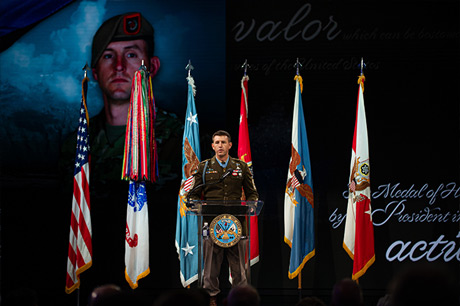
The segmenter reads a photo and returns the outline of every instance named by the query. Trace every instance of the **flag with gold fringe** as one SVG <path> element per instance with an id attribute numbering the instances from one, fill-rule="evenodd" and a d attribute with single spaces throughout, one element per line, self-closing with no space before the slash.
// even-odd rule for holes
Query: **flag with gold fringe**
<path id="1" fill-rule="evenodd" d="M 247 115 L 248 117 L 248 83 L 249 77 L 246 75 L 244 75 L 241 81 L 241 86 L 242 90 L 241 94 L 240 113 L 239 129 L 238 150 L 238 158 L 242 160 L 247 163 L 252 173 L 253 170 L 250 144 L 248 126 Z M 258 216 L 250 216 L 250 264 L 253 265 L 259 261 L 259 246 L 258 223 Z"/>
<path id="2" fill-rule="evenodd" d="M 365 78 L 362 73 L 358 80 L 358 98 L 356 112 L 356 117 L 352 147 L 352 154 L 350 167 L 349 186 L 349 192 L 343 244 L 344 249 L 349 255 L 353 261 L 353 265 L 352 280 L 358 280 L 375 261 L 374 240 L 374 235 L 372 219 L 371 202 L 370 177 L 370 169 L 368 143 L 367 126 L 363 95 Z"/>
<path id="3" fill-rule="evenodd" d="M 77 142 L 74 172 L 72 210 L 69 240 L 66 285 L 65 291 L 69 294 L 80 286 L 80 280 L 79 275 L 86 270 L 92 265 L 92 231 L 90 209 L 89 178 L 90 178 L 90 157 L 89 134 L 89 120 L 86 102 L 88 79 L 85 72 L 85 76 L 82 82 L 82 94 L 79 121 L 77 133 Z"/>
<path id="4" fill-rule="evenodd" d="M 182 155 L 182 182 L 179 192 L 177 208 L 175 245 L 180 261 L 180 277 L 182 285 L 185 287 L 198 280 L 198 218 L 196 214 L 187 214 L 186 200 L 188 193 L 193 187 L 194 183 L 193 174 L 198 167 L 201 158 L 199 132 L 199 125 L 197 111 L 195 105 L 195 85 L 193 77 L 190 74 L 187 78 L 188 84 L 188 89 L 186 115 L 183 138 Z"/>
<path id="5" fill-rule="evenodd" d="M 312 177 L 308 143 L 301 94 L 303 86 L 301 77 L 298 73 L 295 78 L 296 86 L 293 116 L 291 146 L 291 155 L 288 172 L 285 193 L 285 209 L 284 213 L 285 227 L 285 233 L 284 240 L 291 248 L 290 260 L 288 276 L 291 279 L 295 278 L 301 271 L 307 261 L 315 255 L 314 226 L 314 209 Z"/>
<path id="6" fill-rule="evenodd" d="M 155 182 L 158 176 L 158 170 L 157 153 L 154 129 L 155 121 L 155 109 L 151 77 L 143 63 L 133 78 L 126 132 L 122 175 L 122 179 L 129 180 L 129 185 L 125 245 L 125 277 L 132 289 L 138 288 L 138 280 L 150 274 L 149 263 L 149 232 L 146 182 Z"/>

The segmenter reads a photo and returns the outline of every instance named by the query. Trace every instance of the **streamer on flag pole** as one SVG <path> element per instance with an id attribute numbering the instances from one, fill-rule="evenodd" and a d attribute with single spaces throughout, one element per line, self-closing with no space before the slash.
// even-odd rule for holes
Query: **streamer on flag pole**
<path id="1" fill-rule="evenodd" d="M 146 182 L 155 182 L 158 176 L 157 151 L 154 130 L 156 116 L 151 77 L 142 60 L 142 65 L 135 73 L 133 78 L 129 110 L 128 114 L 122 172 L 122 180 L 129 180 L 129 185 L 125 245 L 125 277 L 132 289 L 138 288 L 138 280 L 150 274 L 149 263 L 149 240 L 148 211 L 146 187 Z"/>
<path id="2" fill-rule="evenodd" d="M 291 247 L 290 262 L 289 266 L 288 277 L 292 279 L 299 275 L 299 289 L 301 289 L 301 281 L 300 273 L 307 261 L 315 255 L 314 226 L 314 206 L 313 187 L 308 142 L 301 95 L 302 89 L 302 78 L 299 73 L 299 63 L 297 59 L 297 74 L 295 78 L 296 86 L 292 127 L 291 148 L 291 155 L 288 172 L 285 194 L 285 208 L 284 212 L 285 226 L 285 232 L 284 241 Z"/>
<path id="3" fill-rule="evenodd" d="M 69 241 L 66 283 L 65 291 L 68 295 L 80 286 L 80 274 L 92 266 L 92 232 L 90 210 L 89 179 L 90 177 L 90 157 L 89 134 L 89 120 L 86 102 L 88 82 L 87 74 L 86 70 L 88 66 L 86 64 L 84 68 L 85 72 L 82 82 L 82 94 L 79 121 L 77 136 L 77 142 L 74 175 L 74 183 Z"/>
<path id="4" fill-rule="evenodd" d="M 151 77 L 142 61 L 142 66 L 135 74 L 133 78 L 129 110 L 128 115 L 125 142 L 122 173 L 122 179 L 127 180 L 155 182 L 158 176 L 158 168 L 156 144 L 154 130 L 155 118 L 156 116 Z"/>
<path id="5" fill-rule="evenodd" d="M 189 60 L 189 64 L 185 67 L 188 71 L 188 88 L 187 103 L 182 148 L 182 183 L 179 191 L 177 208 L 175 244 L 180 263 L 180 281 L 185 288 L 198 279 L 198 217 L 194 214 L 187 214 L 186 199 L 189 191 L 193 188 L 194 182 L 194 178 L 192 174 L 198 167 L 201 157 L 200 149 L 199 128 L 198 116 L 195 105 L 195 98 L 196 89 L 193 77 L 190 75 L 193 68 Z"/>
<path id="6" fill-rule="evenodd" d="M 358 79 L 358 98 L 356 112 L 356 117 L 352 147 L 352 154 L 350 167 L 349 188 L 349 192 L 343 244 L 344 249 L 349 255 L 353 261 L 353 265 L 352 280 L 358 280 L 375 261 L 374 238 L 371 205 L 370 172 L 369 152 L 368 143 L 367 126 L 363 95 L 365 78 L 363 72 L 364 65 L 361 59 L 361 74 Z"/>

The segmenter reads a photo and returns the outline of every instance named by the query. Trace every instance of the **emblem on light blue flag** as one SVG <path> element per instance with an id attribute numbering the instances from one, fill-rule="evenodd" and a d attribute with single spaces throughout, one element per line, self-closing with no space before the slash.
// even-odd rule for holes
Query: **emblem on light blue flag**
<path id="1" fill-rule="evenodd" d="M 201 157 L 200 150 L 199 125 L 197 111 L 196 111 L 194 98 L 195 92 L 195 85 L 189 71 L 194 68 L 190 64 L 186 66 L 190 74 L 187 78 L 188 84 L 187 108 L 185 113 L 186 117 L 184 125 L 184 130 L 182 152 L 182 181 L 178 196 L 175 243 L 180 262 L 180 277 L 182 285 L 186 287 L 198 279 L 198 219 L 196 215 L 191 214 L 185 204 L 186 198 L 189 191 L 193 188 L 194 182 L 193 175 L 196 171 L 200 162 Z"/>

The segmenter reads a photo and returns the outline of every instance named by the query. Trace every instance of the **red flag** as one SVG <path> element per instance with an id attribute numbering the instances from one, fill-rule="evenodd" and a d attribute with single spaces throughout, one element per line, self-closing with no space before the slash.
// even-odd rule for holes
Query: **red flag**
<path id="1" fill-rule="evenodd" d="M 354 261 L 352 279 L 355 280 L 359 279 L 375 261 L 374 240 L 371 205 L 370 174 L 370 168 L 368 146 L 367 127 L 364 104 L 363 90 L 364 75 L 361 75 L 358 81 L 359 87 L 356 117 L 355 127 L 353 140 L 349 182 L 349 194 L 343 246 L 346 251 Z"/>
<path id="2" fill-rule="evenodd" d="M 251 154 L 247 120 L 248 100 L 247 96 L 248 92 L 248 82 L 249 78 L 246 74 L 242 79 L 241 83 L 242 91 L 241 96 L 240 117 L 239 128 L 238 151 L 238 158 L 247 163 L 252 172 L 252 159 Z M 251 243 L 250 248 L 250 252 L 251 266 L 259 261 L 259 250 L 258 227 L 258 216 L 250 216 L 250 238 Z"/>
<path id="3" fill-rule="evenodd" d="M 79 125 L 77 135 L 77 143 L 74 174 L 74 185 L 71 221 L 69 242 L 66 284 L 65 292 L 69 294 L 79 287 L 80 283 L 79 275 L 92 265 L 92 243 L 91 239 L 92 235 L 90 211 L 89 182 L 90 171 L 89 162 L 90 158 L 89 149 L 89 136 L 88 132 L 89 122 L 87 111 L 86 102 L 87 85 L 88 79 L 85 73 L 85 77 L 82 82 L 82 96 L 80 112 Z"/>

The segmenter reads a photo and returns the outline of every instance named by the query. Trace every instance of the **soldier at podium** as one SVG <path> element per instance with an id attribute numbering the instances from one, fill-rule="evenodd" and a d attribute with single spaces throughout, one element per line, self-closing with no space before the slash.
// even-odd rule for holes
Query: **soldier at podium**
<path id="1" fill-rule="evenodd" d="M 247 201 L 258 201 L 258 193 L 255 186 L 252 173 L 246 163 L 238 159 L 229 156 L 229 151 L 232 146 L 231 137 L 229 133 L 220 129 L 212 135 L 212 147 L 215 152 L 215 156 L 200 163 L 194 175 L 194 185 L 204 184 L 201 188 L 195 189 L 189 198 L 193 200 L 224 201 L 237 201 L 241 200 L 243 190 Z M 245 258 L 245 245 L 247 241 L 242 241 L 228 248 L 224 248 L 216 244 L 210 239 L 205 239 L 203 245 L 204 261 L 203 286 L 211 296 L 211 305 L 215 305 L 216 301 L 216 295 L 220 292 L 219 285 L 219 277 L 224 254 L 226 253 L 231 273 L 233 287 L 247 284 Z"/>

